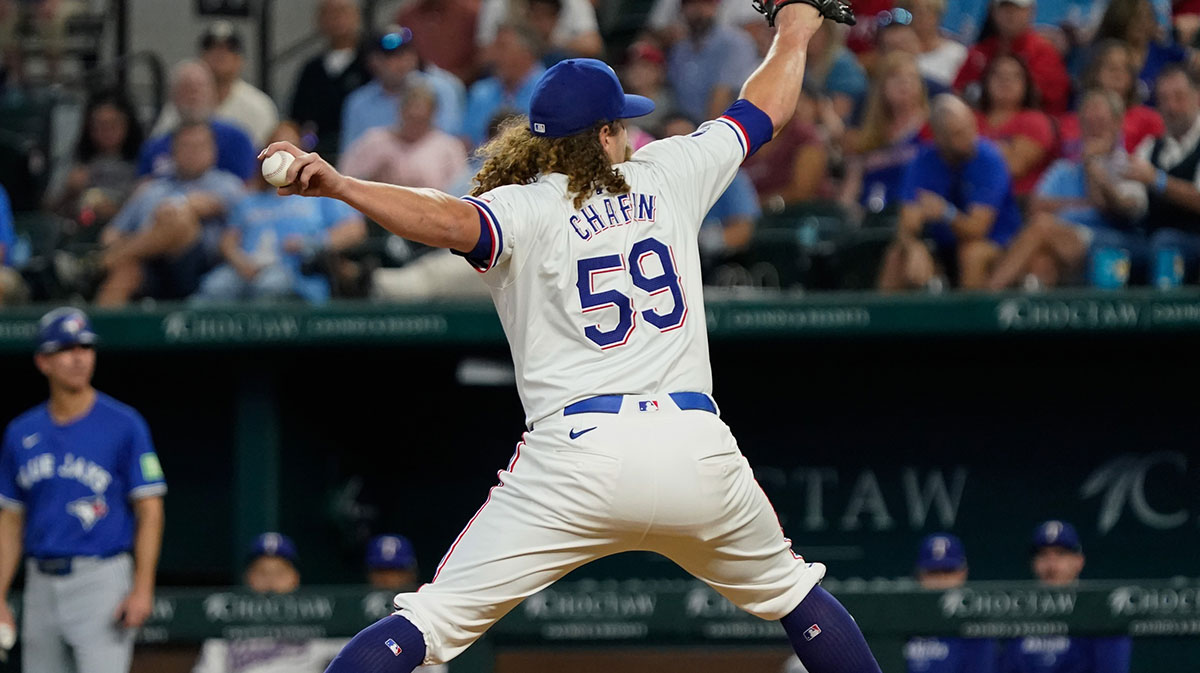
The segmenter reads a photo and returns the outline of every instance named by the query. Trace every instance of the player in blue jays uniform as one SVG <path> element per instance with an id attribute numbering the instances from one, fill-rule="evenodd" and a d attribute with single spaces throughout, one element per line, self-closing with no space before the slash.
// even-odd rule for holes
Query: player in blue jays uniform
<path id="1" fill-rule="evenodd" d="M 125 673 L 129 669 L 135 632 L 152 612 L 155 572 L 161 546 L 165 481 L 146 423 L 135 410 L 98 391 L 91 384 L 96 358 L 94 347 L 97 337 L 83 311 L 62 307 L 46 314 L 40 321 L 36 365 L 49 382 L 50 400 L 19 416 L 7 426 L 0 449 L 0 623 L 14 625 L 6 599 L 22 555 L 27 557 L 21 633 L 23 670 L 27 673 Z"/>
<path id="2" fill-rule="evenodd" d="M 1001 652 L 1000 673 L 1129 673 L 1132 642 L 1127 636 L 1103 637 L 1033 636 L 1007 641 Z M 1040 524 L 1035 530 L 1032 542 L 1032 569 L 1038 580 L 1044 585 L 1052 587 L 1070 586 L 1078 580 L 1085 561 L 1079 536 L 1075 528 L 1067 522 L 1052 520 Z"/>
<path id="3" fill-rule="evenodd" d="M 989 639 L 937 638 L 920 637 L 909 640 L 905 647 L 904 653 L 909 673 L 994 673 L 996 661 L 996 643 Z M 960 587 L 966 582 L 968 571 L 967 560 L 962 542 L 955 536 L 948 533 L 936 533 L 926 537 L 921 543 L 917 564 L 917 579 L 923 589 L 944 591 Z"/>

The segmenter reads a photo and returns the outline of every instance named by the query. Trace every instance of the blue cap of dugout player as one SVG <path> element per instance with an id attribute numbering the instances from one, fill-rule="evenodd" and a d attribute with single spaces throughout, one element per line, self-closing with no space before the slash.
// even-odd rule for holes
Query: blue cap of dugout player
<path id="1" fill-rule="evenodd" d="M 1079 535 L 1074 527 L 1069 523 L 1057 520 L 1050 520 L 1039 525 L 1035 530 L 1032 541 L 1032 546 L 1034 553 L 1046 547 L 1056 547 L 1077 553 L 1082 552 L 1082 547 Z"/>
<path id="2" fill-rule="evenodd" d="M 417 581 L 417 561 L 412 543 L 405 537 L 393 534 L 375 536 L 368 543 L 366 556 L 367 576 L 368 582 L 373 588 L 399 591 L 413 588 Z"/>
<path id="3" fill-rule="evenodd" d="M 82 310 L 72 307 L 62 307 L 51 310 L 40 319 L 38 331 L 37 352 L 41 354 L 52 354 L 78 345 L 94 346 L 98 339 L 97 334 L 93 331 L 89 318 Z"/>
<path id="4" fill-rule="evenodd" d="M 917 565 L 918 570 L 925 572 L 948 572 L 961 570 L 966 567 L 967 563 L 964 546 L 959 538 L 948 533 L 936 533 L 926 537 L 922 542 L 919 551 Z"/>
<path id="5" fill-rule="evenodd" d="M 295 564 L 298 560 L 298 553 L 294 543 L 288 536 L 274 532 L 268 532 L 255 537 L 250 549 L 249 558 L 253 560 L 264 556 L 281 558 Z"/>
<path id="6" fill-rule="evenodd" d="M 532 95 L 530 109 L 530 129 L 534 135 L 553 138 L 570 136 L 589 129 L 597 123 L 644 116 L 655 110 L 655 104 L 649 98 L 625 93 L 616 74 L 611 67 L 600 60 L 581 58 L 561 61 L 550 68 L 537 83 Z"/>

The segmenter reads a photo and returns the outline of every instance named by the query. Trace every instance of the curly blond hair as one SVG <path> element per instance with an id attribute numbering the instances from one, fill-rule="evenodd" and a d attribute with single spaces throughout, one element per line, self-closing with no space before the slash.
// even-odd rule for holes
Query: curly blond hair
<path id="1" fill-rule="evenodd" d="M 535 136 L 529 129 L 529 119 L 523 116 L 511 118 L 502 123 L 496 137 L 479 149 L 477 154 L 486 161 L 474 179 L 476 184 L 470 195 L 477 196 L 501 186 L 532 183 L 542 173 L 562 173 L 568 177 L 568 193 L 573 194 L 574 208 L 580 208 L 587 199 L 601 190 L 614 194 L 628 193 L 630 188 L 623 175 L 614 168 L 598 138 L 601 128 L 621 122 L 600 122 L 588 130 L 568 137 L 552 138 Z"/>

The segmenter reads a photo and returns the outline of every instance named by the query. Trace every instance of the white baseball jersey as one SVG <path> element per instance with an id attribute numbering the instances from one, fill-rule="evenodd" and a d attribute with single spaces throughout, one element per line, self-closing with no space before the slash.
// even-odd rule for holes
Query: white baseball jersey
<path id="1" fill-rule="evenodd" d="M 748 150 L 772 137 L 767 115 L 743 101 L 693 135 L 651 143 L 619 168 L 632 189 L 628 195 L 597 194 L 575 209 L 562 175 L 547 175 L 530 185 L 501 187 L 471 201 L 481 214 L 481 244 L 466 257 L 485 274 L 511 345 L 529 428 L 486 501 L 442 558 L 432 581 L 417 592 L 397 595 L 393 605 L 425 636 L 427 665 L 451 661 L 507 612 L 576 567 L 607 555 L 636 550 L 661 553 L 744 609 L 765 619 L 780 619 L 794 609 L 825 574 L 824 566 L 807 562 L 792 552 L 776 515 L 710 397 L 711 382 L 697 243 L 700 221 L 731 180 Z M 569 405 L 597 395 L 624 395 L 616 405 Z"/>
<path id="2" fill-rule="evenodd" d="M 600 193 L 575 208 L 563 174 L 543 175 L 533 185 L 505 186 L 467 200 L 476 205 L 492 237 L 489 260 L 476 266 L 484 273 L 513 353 L 519 391 L 530 425 L 580 399 L 597 395 L 675 391 L 712 392 L 697 235 L 704 216 L 733 179 L 750 146 L 744 127 L 729 116 L 705 123 L 694 135 L 664 139 L 645 146 L 631 160 L 617 166 L 632 190 L 627 194 Z"/>

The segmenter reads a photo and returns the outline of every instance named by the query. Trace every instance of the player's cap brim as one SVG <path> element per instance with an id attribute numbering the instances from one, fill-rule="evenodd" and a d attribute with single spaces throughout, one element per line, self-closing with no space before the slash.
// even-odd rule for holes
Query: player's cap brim
<path id="1" fill-rule="evenodd" d="M 78 345 L 93 346 L 97 345 L 98 337 L 94 332 L 86 331 L 82 331 L 75 335 L 74 338 L 48 341 L 41 343 L 38 348 L 38 353 L 45 355 L 49 355 Z"/>
<path id="2" fill-rule="evenodd" d="M 625 94 L 625 98 L 624 105 L 619 116 L 621 119 L 625 119 L 641 117 L 649 114 L 655 110 L 655 103 L 650 99 L 643 96 L 631 94 Z"/>

